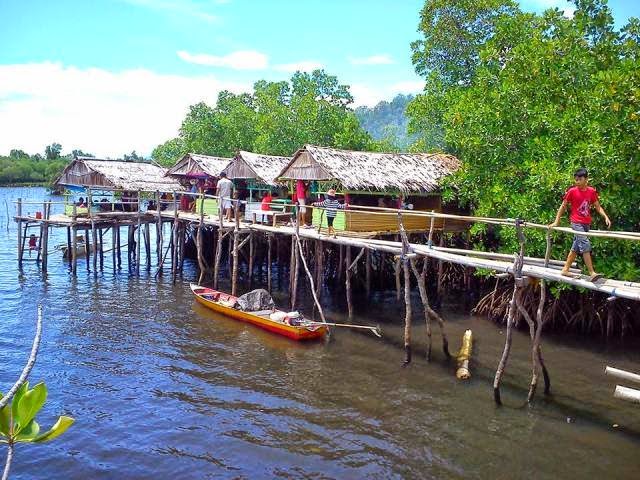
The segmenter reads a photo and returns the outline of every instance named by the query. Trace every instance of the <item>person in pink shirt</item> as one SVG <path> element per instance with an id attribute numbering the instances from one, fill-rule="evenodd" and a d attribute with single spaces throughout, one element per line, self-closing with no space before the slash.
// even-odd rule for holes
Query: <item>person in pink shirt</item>
<path id="1" fill-rule="evenodd" d="M 303 227 L 309 227 L 306 223 L 306 213 L 307 209 L 305 208 L 306 202 L 306 183 L 302 180 L 296 180 L 295 190 L 296 198 L 298 204 L 300 209 L 300 213 L 303 225 Z"/>
<path id="2" fill-rule="evenodd" d="M 575 185 L 567 190 L 564 196 L 563 201 L 558 211 L 554 222 L 548 227 L 557 227 L 567 207 L 570 204 L 570 218 L 571 228 L 577 232 L 588 232 L 591 224 L 591 207 L 593 206 L 605 221 L 607 228 L 611 228 L 611 221 L 599 202 L 599 196 L 595 188 L 588 186 L 588 173 L 586 169 L 580 168 L 574 174 Z M 595 281 L 603 276 L 594 270 L 591 254 L 591 246 L 588 236 L 576 234 L 561 274 L 565 276 L 572 276 L 569 270 L 571 265 L 575 260 L 578 254 L 582 254 L 586 266 L 589 272 L 591 282 Z"/>

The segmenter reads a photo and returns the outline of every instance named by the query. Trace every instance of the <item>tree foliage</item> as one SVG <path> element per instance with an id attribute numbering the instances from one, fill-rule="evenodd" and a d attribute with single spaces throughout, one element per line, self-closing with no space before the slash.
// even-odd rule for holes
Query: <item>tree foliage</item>
<path id="1" fill-rule="evenodd" d="M 415 137 L 408 134 L 408 118 L 406 114 L 407 105 L 415 98 L 411 95 L 399 94 L 390 101 L 381 101 L 372 108 L 363 106 L 355 109 L 355 113 L 361 125 L 376 141 L 388 143 L 388 151 L 405 150 L 417 139 Z"/>
<path id="2" fill-rule="evenodd" d="M 439 128 L 443 133 L 443 145 L 462 159 L 464 168 L 448 182 L 448 196 L 455 196 L 472 207 L 478 215 L 522 218 L 539 222 L 551 221 L 576 168 L 584 166 L 589 169 L 593 185 L 601 192 L 601 201 L 618 229 L 637 230 L 640 220 L 640 191 L 636 186 L 640 173 L 638 161 L 640 101 L 640 50 L 638 21 L 633 19 L 620 31 L 615 31 L 611 13 L 603 0 L 577 0 L 574 18 L 567 18 L 556 8 L 539 15 L 521 12 L 506 2 L 470 2 L 431 0 L 426 3 L 420 29 L 433 27 L 434 22 L 424 22 L 424 12 L 436 7 L 458 18 L 476 18 L 476 3 L 493 10 L 482 14 L 491 21 L 456 23 L 461 28 L 455 31 L 465 48 L 443 41 L 432 30 L 424 31 L 425 39 L 414 44 L 414 61 L 417 70 L 427 77 L 425 92 L 410 105 L 411 127 L 426 137 L 425 130 Z M 638 248 L 630 243 L 597 241 L 596 254 L 608 257 L 598 265 L 611 276 L 631 278 L 638 276 Z M 543 253 L 542 235 L 532 234 L 529 243 L 532 253 Z M 504 248 L 513 249 L 515 240 L 510 229 L 499 233 Z"/>
<path id="3" fill-rule="evenodd" d="M 215 107 L 210 106 L 202 102 L 192 106 L 182 123 L 179 137 L 170 140 L 155 148 L 151 156 L 161 164 L 168 165 L 174 163 L 181 155 L 188 152 L 230 157 L 238 150 L 246 150 L 275 155 L 291 155 L 305 143 L 310 143 L 341 148 L 362 149 L 375 145 L 371 138 L 362 128 L 350 107 L 353 102 L 348 86 L 339 83 L 338 79 L 319 69 L 311 73 L 296 72 L 289 81 L 269 82 L 262 80 L 255 83 L 253 93 L 234 94 L 227 91 L 220 92 Z"/>

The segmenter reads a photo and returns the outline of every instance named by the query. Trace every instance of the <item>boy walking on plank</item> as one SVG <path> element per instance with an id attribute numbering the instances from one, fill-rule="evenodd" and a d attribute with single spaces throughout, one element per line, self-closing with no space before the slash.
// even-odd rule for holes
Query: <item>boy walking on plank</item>
<path id="1" fill-rule="evenodd" d="M 595 188 L 588 186 L 588 173 L 586 169 L 580 168 L 574 174 L 575 185 L 567 190 L 564 196 L 563 201 L 558 211 L 554 222 L 548 226 L 555 227 L 559 225 L 562 216 L 566 210 L 567 204 L 571 206 L 570 216 L 571 228 L 577 232 L 588 232 L 592 221 L 590 212 L 591 206 L 602 216 L 608 229 L 611 227 L 611 221 L 599 202 L 599 197 Z M 591 255 L 591 245 L 588 236 L 577 234 L 576 232 L 572 246 L 561 274 L 565 276 L 572 276 L 568 269 L 575 260 L 578 254 L 582 254 L 584 262 L 587 267 L 591 281 L 595 281 L 601 278 L 601 274 L 595 272 Z"/>

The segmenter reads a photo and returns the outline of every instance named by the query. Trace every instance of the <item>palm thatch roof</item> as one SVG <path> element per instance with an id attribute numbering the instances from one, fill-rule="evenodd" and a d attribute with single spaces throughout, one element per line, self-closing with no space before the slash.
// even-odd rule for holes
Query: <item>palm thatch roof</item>
<path id="1" fill-rule="evenodd" d="M 170 176 L 195 178 L 218 177 L 222 171 L 233 160 L 230 158 L 220 157 L 196 154 L 192 153 L 187 153 L 174 165 L 168 170 L 167 175 Z"/>
<path id="2" fill-rule="evenodd" d="M 229 178 L 253 179 L 261 183 L 273 186 L 277 184 L 276 180 L 283 169 L 289 162 L 292 158 L 288 157 L 266 155 L 243 151 L 239 151 L 234 158 L 231 164 L 224 170 Z"/>
<path id="3" fill-rule="evenodd" d="M 167 191 L 184 190 L 177 180 L 165 176 L 167 170 L 154 163 L 96 159 L 91 157 L 76 157 L 63 171 L 59 178 L 54 182 L 54 186 L 97 187 L 108 189 L 137 190 L 148 191 L 162 190 Z"/>
<path id="4" fill-rule="evenodd" d="M 295 153 L 288 165 L 280 172 L 279 179 L 322 180 L 334 180 L 344 189 L 352 191 L 396 191 L 406 193 L 431 193 L 438 189 L 440 179 L 456 171 L 462 165 L 457 158 L 451 155 L 440 153 L 428 154 L 359 152 L 306 145 Z"/>

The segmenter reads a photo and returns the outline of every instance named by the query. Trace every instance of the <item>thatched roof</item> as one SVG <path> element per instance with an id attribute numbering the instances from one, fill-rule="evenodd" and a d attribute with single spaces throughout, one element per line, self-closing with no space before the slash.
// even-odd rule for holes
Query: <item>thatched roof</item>
<path id="1" fill-rule="evenodd" d="M 234 158 L 231 164 L 224 170 L 230 178 L 254 179 L 261 183 L 269 185 L 276 185 L 276 180 L 283 168 L 288 164 L 291 159 L 290 157 L 274 156 L 258 154 L 244 151 L 239 151 Z"/>
<path id="2" fill-rule="evenodd" d="M 306 145 L 295 153 L 288 165 L 280 173 L 279 178 L 284 179 L 319 180 L 336 180 L 345 190 L 358 191 L 396 191 L 408 193 L 429 193 L 437 190 L 441 178 L 452 173 L 460 167 L 460 162 L 455 156 L 439 153 L 427 154 L 358 152 Z"/>
<path id="3" fill-rule="evenodd" d="M 57 186 L 100 187 L 107 189 L 137 190 L 150 191 L 160 190 L 171 191 L 184 189 L 177 180 L 165 176 L 166 169 L 154 163 L 136 162 L 97 159 L 89 157 L 76 157 L 63 171 L 59 178 L 53 184 Z"/>
<path id="4" fill-rule="evenodd" d="M 211 156 L 189 153 L 187 153 L 173 166 L 168 170 L 167 175 L 179 177 L 190 177 L 194 178 L 215 177 L 219 177 L 220 172 L 233 160 L 230 158 Z"/>

